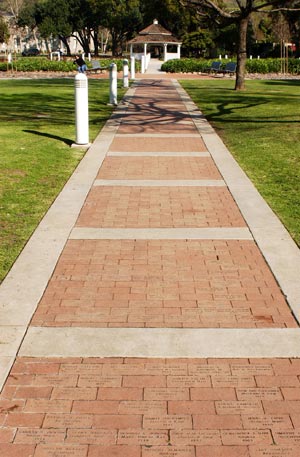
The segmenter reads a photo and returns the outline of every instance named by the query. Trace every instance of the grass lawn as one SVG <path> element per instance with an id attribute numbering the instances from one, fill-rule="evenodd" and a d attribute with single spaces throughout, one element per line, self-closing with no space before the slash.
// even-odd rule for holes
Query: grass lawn
<path id="1" fill-rule="evenodd" d="M 300 81 L 276 81 L 272 80 L 254 81 L 247 81 L 247 90 L 242 92 L 233 91 L 235 81 L 222 79 L 209 81 L 180 81 L 208 120 L 214 127 L 241 166 L 251 179 L 256 187 L 284 224 L 298 245 L 300 245 Z"/>
<path id="2" fill-rule="evenodd" d="M 5 276 L 26 242 L 49 207 L 83 156 L 85 150 L 69 147 L 75 141 L 74 79 L 42 79 L 38 80 L 0 80 L 0 136 L 1 140 L 0 173 L 0 282 Z M 107 80 L 89 80 L 89 98 L 90 142 L 94 139 L 113 109 L 107 105 L 109 98 L 109 84 Z M 121 89 L 119 97 L 123 94 Z"/>

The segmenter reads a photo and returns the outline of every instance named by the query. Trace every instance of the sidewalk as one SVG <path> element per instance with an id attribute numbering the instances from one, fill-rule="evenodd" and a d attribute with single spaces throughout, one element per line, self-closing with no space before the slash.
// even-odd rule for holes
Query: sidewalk
<path id="1" fill-rule="evenodd" d="M 299 282 L 300 254 L 293 241 L 177 81 L 163 78 L 140 79 L 128 92 L 43 220 L 0 288 L 0 383 L 4 385 L 0 398 L 0 456 L 9 457 L 298 457 L 300 436 L 300 334 L 299 330 L 300 290 Z"/>

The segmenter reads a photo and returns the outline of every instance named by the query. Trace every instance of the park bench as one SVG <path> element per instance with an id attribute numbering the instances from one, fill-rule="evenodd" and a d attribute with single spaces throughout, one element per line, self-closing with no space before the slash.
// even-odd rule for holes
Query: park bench
<path id="1" fill-rule="evenodd" d="M 236 66 L 237 66 L 235 62 L 228 62 L 224 68 L 219 69 L 217 73 L 222 73 L 225 77 L 225 74 L 229 74 L 230 76 L 234 74 L 235 74 L 236 70 Z"/>
<path id="2" fill-rule="evenodd" d="M 204 69 L 204 72 L 209 73 L 216 73 L 220 70 L 222 61 L 215 61 L 213 62 L 212 62 L 211 66 Z"/>
<path id="3" fill-rule="evenodd" d="M 106 70 L 108 67 L 101 66 L 100 62 L 98 60 L 94 60 L 90 63 L 92 63 L 92 68 L 88 68 L 86 71 L 86 72 L 93 73 L 99 73 L 97 72 L 103 73 L 103 70 Z"/>

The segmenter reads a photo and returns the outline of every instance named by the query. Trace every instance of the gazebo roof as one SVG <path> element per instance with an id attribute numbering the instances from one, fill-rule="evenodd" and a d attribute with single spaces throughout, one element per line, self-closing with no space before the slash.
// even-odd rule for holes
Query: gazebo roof
<path id="1" fill-rule="evenodd" d="M 129 41 L 130 44 L 155 43 L 153 44 L 164 43 L 180 43 L 182 42 L 172 35 L 172 33 L 159 24 L 157 20 L 154 20 L 153 24 L 150 25 L 141 31 L 139 33 L 136 37 Z"/>

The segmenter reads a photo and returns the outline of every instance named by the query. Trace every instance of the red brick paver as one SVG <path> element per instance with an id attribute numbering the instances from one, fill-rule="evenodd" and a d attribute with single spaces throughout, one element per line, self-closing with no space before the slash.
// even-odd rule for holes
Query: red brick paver
<path id="1" fill-rule="evenodd" d="M 166 187 L 115 187 L 106 186 L 102 187 L 93 187 L 87 199 L 77 222 L 77 226 L 86 227 L 130 227 L 134 228 L 145 227 L 151 227 L 155 228 L 164 227 L 243 227 L 245 223 L 231 195 L 226 187 L 182 187 L 178 188 Z"/>
<path id="2" fill-rule="evenodd" d="M 104 161 L 97 177 L 99 179 L 123 179 L 132 180 L 136 179 L 169 180 L 180 180 L 221 179 L 221 176 L 212 159 L 208 157 L 119 157 L 107 157 Z"/>
<path id="3" fill-rule="evenodd" d="M 144 327 L 270 327 L 295 327 L 296 324 L 281 292 L 256 245 L 253 241 L 173 240 L 141 241 L 129 240 L 71 240 L 67 244 L 51 280 L 32 321 L 33 325 L 52 326 Z"/>
<path id="4" fill-rule="evenodd" d="M 300 402 L 297 396 L 300 388 L 300 366 L 295 359 L 238 359 L 234 360 L 204 359 L 42 359 L 18 358 L 0 397 L 0 415 L 2 423 L 0 438 L 0 456 L 63 457 L 71 455 L 77 457 L 119 456 L 142 457 L 204 456 L 239 457 L 295 457 L 299 455 L 300 418 Z M 232 387 L 219 387 L 220 379 L 226 380 Z M 275 374 L 285 370 L 294 372 L 293 376 Z M 293 390 L 297 398 L 291 402 L 288 398 Z M 283 383 L 286 387 L 268 387 Z M 74 380 L 70 384 L 70 373 Z M 118 378 L 118 388 L 114 382 Z"/>
<path id="5" fill-rule="evenodd" d="M 172 152 L 187 152 L 191 151 L 196 152 L 203 152 L 207 150 L 201 138 L 179 137 L 152 138 L 146 137 L 138 138 L 140 137 L 126 137 L 115 137 L 110 147 L 110 151 L 114 152 L 118 151 L 123 152 Z"/>

